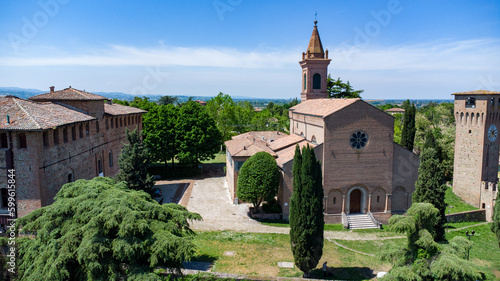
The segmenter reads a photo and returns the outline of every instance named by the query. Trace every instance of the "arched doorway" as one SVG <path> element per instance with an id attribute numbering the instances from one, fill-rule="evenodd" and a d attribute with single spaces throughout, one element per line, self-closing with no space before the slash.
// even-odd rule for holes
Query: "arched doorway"
<path id="1" fill-rule="evenodd" d="M 350 196 L 350 208 L 349 212 L 350 214 L 357 213 L 361 213 L 361 203 L 362 195 L 361 190 L 357 189 L 355 189 L 351 191 Z"/>

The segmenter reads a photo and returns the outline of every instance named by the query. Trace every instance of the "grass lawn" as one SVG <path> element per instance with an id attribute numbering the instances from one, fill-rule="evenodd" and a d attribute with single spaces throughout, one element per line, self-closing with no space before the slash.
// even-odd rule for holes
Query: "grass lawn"
<path id="1" fill-rule="evenodd" d="M 474 243 L 470 251 L 470 260 L 479 267 L 480 271 L 484 272 L 488 280 L 500 280 L 500 249 L 495 235 L 490 228 L 491 224 L 487 224 L 456 231 L 452 231 L 445 234 L 448 240 L 456 236 L 461 236 L 466 237 L 466 231 L 471 232 L 473 229 L 476 233 L 474 237 L 471 237 L 471 241 Z"/>
<path id="2" fill-rule="evenodd" d="M 451 214 L 466 211 L 476 210 L 479 208 L 476 208 L 468 204 L 455 194 L 453 192 L 451 187 L 447 187 L 447 188 L 445 196 L 445 201 L 448 207 L 449 206 L 453 206 L 453 208 L 451 208 L 447 207 L 446 212 L 446 214 L 450 213 Z"/>
<path id="3" fill-rule="evenodd" d="M 200 261 L 209 261 L 214 263 L 211 271 L 242 274 L 253 276 L 274 276 L 297 277 L 302 276 L 302 272 L 296 268 L 279 268 L 277 263 L 282 261 L 293 262 L 293 256 L 290 248 L 289 235 L 279 234 L 242 233 L 227 231 L 220 232 L 199 232 L 195 239 L 197 247 L 197 257 L 193 260 Z M 381 262 L 379 258 L 362 255 L 344 249 L 325 239 L 322 258 L 317 269 L 312 272 L 313 276 L 320 277 L 322 273 L 320 268 L 323 262 L 327 261 L 334 274 L 330 279 L 357 280 L 368 280 L 374 278 L 378 271 L 386 271 L 390 269 L 390 264 Z M 224 251 L 235 251 L 235 256 L 225 256 Z"/>

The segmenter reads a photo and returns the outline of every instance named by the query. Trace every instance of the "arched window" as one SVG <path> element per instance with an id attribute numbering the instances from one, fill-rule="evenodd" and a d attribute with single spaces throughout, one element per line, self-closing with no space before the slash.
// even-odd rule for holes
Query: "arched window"
<path id="1" fill-rule="evenodd" d="M 109 166 L 112 167 L 113 165 L 113 154 L 111 150 L 109 153 Z"/>
<path id="2" fill-rule="evenodd" d="M 317 141 L 315 136 L 312 136 L 311 141 L 313 144 L 317 144 Z"/>
<path id="3" fill-rule="evenodd" d="M 321 75 L 317 73 L 313 75 L 313 89 L 321 89 Z"/>
<path id="4" fill-rule="evenodd" d="M 68 175 L 68 183 L 74 182 L 73 181 L 73 174 L 71 173 L 69 174 Z"/>
<path id="5" fill-rule="evenodd" d="M 18 147 L 21 148 L 27 148 L 27 142 L 25 133 L 20 133 L 19 136 L 19 140 Z"/>
<path id="6" fill-rule="evenodd" d="M 0 136 L 1 148 L 8 148 L 8 144 L 7 135 L 6 133 L 1 133 Z"/>
<path id="7" fill-rule="evenodd" d="M 304 72 L 303 88 L 305 90 L 306 90 L 307 82 L 307 78 L 306 80 L 307 76 Z"/>

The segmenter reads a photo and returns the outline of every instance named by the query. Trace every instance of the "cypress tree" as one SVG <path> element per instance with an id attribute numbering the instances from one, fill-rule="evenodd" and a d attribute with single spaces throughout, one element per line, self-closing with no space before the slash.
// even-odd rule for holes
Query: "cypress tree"
<path id="1" fill-rule="evenodd" d="M 119 173 L 115 178 L 119 181 L 125 181 L 128 188 L 136 190 L 143 190 L 151 194 L 154 185 L 154 181 L 151 175 L 148 174 L 148 168 L 150 160 L 149 151 L 144 145 L 141 139 L 141 135 L 136 129 L 131 132 L 126 130 L 127 139 L 128 143 L 125 143 L 118 162 L 120 169 Z"/>
<path id="2" fill-rule="evenodd" d="M 437 225 L 433 234 L 436 240 L 441 241 L 445 239 L 445 233 L 444 226 L 446 222 L 445 212 L 446 210 L 445 195 L 446 187 L 444 184 L 444 175 L 436 150 L 432 148 L 425 148 L 420 157 L 420 165 L 418 171 L 418 179 L 415 185 L 415 191 L 413 194 L 413 203 L 430 203 L 439 210 L 439 216 Z"/>
<path id="3" fill-rule="evenodd" d="M 302 155 L 298 145 L 296 147 L 293 166 L 293 193 L 291 198 L 290 211 L 290 232 L 291 246 L 294 257 L 295 265 L 303 272 L 305 277 L 308 277 L 310 270 L 316 267 L 322 255 L 324 236 L 323 193 L 321 165 L 316 159 L 313 148 L 308 146 L 302 148 Z"/>
<path id="4" fill-rule="evenodd" d="M 401 145 L 405 147 L 410 150 L 413 150 L 414 145 L 414 141 L 416 130 L 415 122 L 416 110 L 416 106 L 408 100 L 403 103 L 403 107 L 405 110 L 403 121 L 403 127 L 401 135 Z"/>
<path id="5" fill-rule="evenodd" d="M 493 208 L 493 222 L 491 226 L 491 230 L 496 234 L 498 243 L 500 248 L 500 192 L 497 192 L 496 202 L 494 207 Z"/>

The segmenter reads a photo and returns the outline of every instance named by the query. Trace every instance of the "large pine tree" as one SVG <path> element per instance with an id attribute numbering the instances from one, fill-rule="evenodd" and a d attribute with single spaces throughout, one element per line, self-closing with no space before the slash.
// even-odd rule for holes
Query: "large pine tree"
<path id="1" fill-rule="evenodd" d="M 134 132 L 126 131 L 128 143 L 125 143 L 118 162 L 120 169 L 119 173 L 116 177 L 118 181 L 125 181 L 128 188 L 136 190 L 143 190 L 150 193 L 154 185 L 154 182 L 152 176 L 148 174 L 148 168 L 150 160 L 148 150 L 144 145 L 141 138 L 141 134 L 135 128 Z"/>
<path id="2" fill-rule="evenodd" d="M 446 187 L 444 184 L 444 175 L 436 150 L 432 148 L 425 148 L 420 156 L 420 165 L 418 171 L 418 179 L 415 185 L 416 188 L 413 194 L 413 203 L 430 203 L 439 210 L 439 218 L 434 235 L 437 241 L 445 240 L 445 233 L 444 226 L 446 222 L 445 212 L 446 210 L 445 195 Z"/>
<path id="3" fill-rule="evenodd" d="M 294 257 L 295 264 L 300 270 L 304 272 L 304 276 L 308 277 L 310 270 L 315 268 L 321 258 L 322 254 L 324 236 L 323 193 L 321 164 L 316 159 L 314 151 L 312 147 L 307 146 L 302 148 L 302 154 L 298 145 L 296 147 L 293 165 L 293 192 L 290 205 L 290 233 L 291 247 Z"/>

